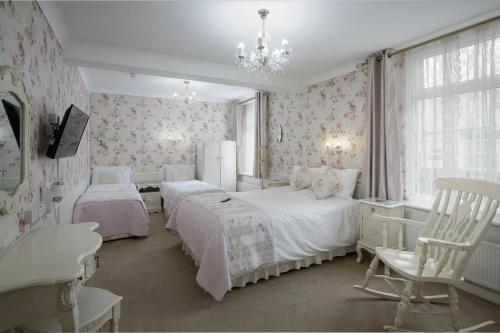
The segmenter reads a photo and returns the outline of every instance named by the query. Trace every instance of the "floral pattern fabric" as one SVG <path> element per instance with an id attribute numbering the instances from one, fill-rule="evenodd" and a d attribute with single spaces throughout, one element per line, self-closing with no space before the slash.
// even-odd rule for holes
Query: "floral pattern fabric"
<path id="1" fill-rule="evenodd" d="M 234 138 L 234 121 L 232 108 L 230 103 L 195 102 L 190 105 L 171 99 L 103 94 L 90 94 L 90 137 L 91 155 L 90 160 L 91 166 L 108 166 L 127 165 L 132 167 L 136 172 L 157 171 L 166 164 L 196 164 L 196 144 L 209 139 L 215 136 L 230 139 Z"/>
<path id="2" fill-rule="evenodd" d="M 290 178 L 290 185 L 293 191 L 294 190 L 300 190 L 305 188 L 311 185 L 312 179 L 312 175 L 308 168 L 304 166 L 305 167 L 299 167 L 301 168 L 295 171 L 294 171 Z"/>
<path id="3" fill-rule="evenodd" d="M 339 180 L 336 175 L 335 171 L 332 167 L 328 167 L 321 171 L 321 172 L 318 176 L 313 179 L 312 184 L 312 188 L 314 192 L 317 199 L 323 199 L 327 198 L 332 195 L 336 192 L 341 188 L 341 184 Z"/>
<path id="4" fill-rule="evenodd" d="M 63 51 L 37 2 L 21 2 L 1 1 L 0 6 L 0 65 L 12 66 L 19 71 L 32 101 L 30 107 L 29 115 L 31 120 L 29 189 L 24 196 L 21 207 L 27 208 L 40 201 L 40 189 L 56 180 L 57 170 L 57 161 L 45 157 L 48 142 L 45 125 L 48 121 L 48 113 L 56 113 L 62 118 L 65 111 L 71 104 L 75 104 L 81 109 L 86 112 L 88 108 L 88 93 L 79 72 L 76 67 L 65 65 L 63 58 Z M 88 176 L 89 164 L 88 130 L 84 133 L 76 157 L 60 159 L 59 172 L 59 178 L 65 182 L 65 189 L 67 193 L 79 182 Z M 14 232 L 8 223 L 0 222 L 0 251 L 17 239 L 29 229 L 22 219 L 18 219 L 17 231 Z M 9 228 L 9 232 L 3 232 L 5 228 Z"/>

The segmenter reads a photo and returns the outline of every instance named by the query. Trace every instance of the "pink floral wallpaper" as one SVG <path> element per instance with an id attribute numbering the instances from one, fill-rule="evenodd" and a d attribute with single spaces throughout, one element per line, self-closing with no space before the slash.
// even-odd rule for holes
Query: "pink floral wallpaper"
<path id="1" fill-rule="evenodd" d="M 367 92 L 367 74 L 360 69 L 335 78 L 310 86 L 307 90 L 294 93 L 288 92 L 272 93 L 271 97 L 268 128 L 270 169 L 270 174 L 283 175 L 291 174 L 294 164 L 305 164 L 309 166 L 328 165 L 338 168 L 357 168 L 362 169 L 365 140 L 365 100 Z M 332 154 L 332 151 L 327 152 L 326 143 L 339 141 L 344 151 L 340 154 Z M 283 137 L 282 142 L 276 142 L 280 124 L 283 129 Z"/>
<path id="2" fill-rule="evenodd" d="M 66 109 L 72 103 L 86 111 L 88 107 L 88 93 L 77 68 L 64 64 L 62 49 L 37 2 L 13 2 L 1 1 L 0 6 L 0 64 L 14 67 L 18 69 L 26 86 L 28 93 L 32 99 L 30 110 L 31 126 L 29 190 L 25 196 L 23 202 L 23 207 L 29 207 L 40 200 L 40 188 L 49 184 L 56 179 L 56 161 L 44 157 L 48 142 L 48 138 L 45 134 L 45 126 L 49 113 L 55 112 L 62 117 Z M 77 183 L 86 177 L 89 171 L 89 158 L 88 129 L 83 137 L 77 155 L 72 158 L 60 159 L 60 176 L 66 184 L 66 191 L 70 191 Z M 21 219 L 18 226 L 16 238 L 28 230 Z M 0 225 L 0 249 L 12 240 L 2 239 L 2 225 Z"/>
<path id="3" fill-rule="evenodd" d="M 91 155 L 90 162 L 92 166 L 129 165 L 139 172 L 148 171 L 156 171 L 166 164 L 183 164 L 196 162 L 196 144 L 215 136 L 221 136 L 227 139 L 233 139 L 234 118 L 230 103 L 195 102 L 190 105 L 171 99 L 103 94 L 92 93 L 90 97 L 90 146 Z"/>

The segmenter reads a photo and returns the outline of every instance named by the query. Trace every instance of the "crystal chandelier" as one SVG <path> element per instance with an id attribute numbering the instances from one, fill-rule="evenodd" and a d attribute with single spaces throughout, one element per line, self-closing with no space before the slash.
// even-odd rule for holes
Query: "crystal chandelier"
<path id="1" fill-rule="evenodd" d="M 186 104 L 190 104 L 190 103 L 195 101 L 196 96 L 196 92 L 194 91 L 190 92 L 190 81 L 184 81 L 185 87 L 186 85 L 185 89 L 184 96 L 179 96 L 179 95 L 176 91 L 174 94 L 174 99 L 177 100 L 181 100 Z"/>
<path id="2" fill-rule="evenodd" d="M 238 66 L 248 72 L 253 73 L 257 73 L 261 75 L 265 78 L 268 72 L 275 74 L 284 74 L 285 68 L 289 63 L 291 52 L 287 40 L 283 39 L 281 44 L 282 48 L 270 51 L 267 44 L 267 33 L 265 29 L 265 20 L 269 13 L 269 9 L 260 9 L 258 13 L 262 20 L 262 30 L 257 35 L 257 40 L 256 51 L 250 51 L 250 53 L 245 53 L 245 44 L 242 42 L 239 43 L 237 56 Z"/>

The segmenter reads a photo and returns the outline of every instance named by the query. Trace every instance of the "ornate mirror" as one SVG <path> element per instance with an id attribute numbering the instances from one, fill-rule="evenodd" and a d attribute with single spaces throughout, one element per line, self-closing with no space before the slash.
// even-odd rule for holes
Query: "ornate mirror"
<path id="1" fill-rule="evenodd" d="M 19 205 L 22 195 L 28 187 L 29 153 L 29 112 L 28 107 L 29 103 L 24 84 L 22 82 L 16 69 L 5 66 L 0 66 L 0 215 L 4 215 L 14 213 Z"/>

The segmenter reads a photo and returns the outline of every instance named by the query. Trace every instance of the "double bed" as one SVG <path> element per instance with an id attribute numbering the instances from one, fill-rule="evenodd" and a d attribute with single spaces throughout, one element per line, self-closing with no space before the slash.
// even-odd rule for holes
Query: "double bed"
<path id="1" fill-rule="evenodd" d="M 122 172 L 123 169 L 112 167 L 107 168 L 94 168 L 92 177 L 93 177 L 92 183 L 80 197 L 75 204 L 73 212 L 73 223 L 94 222 L 100 223 L 96 231 L 103 236 L 104 240 L 109 240 L 130 237 L 134 236 L 139 237 L 146 237 L 149 233 L 149 216 L 145 205 L 135 185 L 130 182 L 130 171 Z M 99 180 L 99 175 L 102 174 L 109 178 L 111 174 L 116 172 L 119 175 L 110 180 L 113 182 L 109 184 L 102 184 Z"/>
<path id="2" fill-rule="evenodd" d="M 277 275 L 292 269 L 297 269 L 354 251 L 354 244 L 357 237 L 359 214 L 359 204 L 356 200 L 334 197 L 318 201 L 310 188 L 295 191 L 288 187 L 270 189 L 233 193 L 219 191 L 187 196 L 173 205 L 166 228 L 175 231 L 182 238 L 184 250 L 192 256 L 199 268 L 196 278 L 197 283 L 217 300 L 221 300 L 233 287 L 242 287 L 251 282 Z"/>

